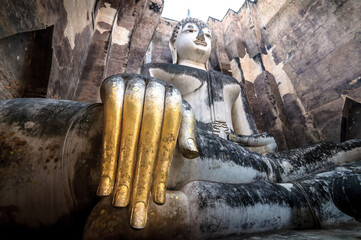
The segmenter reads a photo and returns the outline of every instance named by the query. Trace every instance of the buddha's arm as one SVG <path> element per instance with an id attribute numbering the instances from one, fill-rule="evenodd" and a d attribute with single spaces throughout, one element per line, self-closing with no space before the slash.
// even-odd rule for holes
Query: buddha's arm
<path id="1" fill-rule="evenodd" d="M 189 94 L 193 92 L 200 87 L 202 83 L 199 76 L 200 72 L 205 72 L 199 70 L 179 65 L 175 64 L 153 63 L 149 63 L 151 64 L 146 64 L 142 66 L 141 73 L 143 75 L 151 76 L 160 79 L 169 83 L 175 86 L 180 92 L 184 96 Z"/>
<path id="2" fill-rule="evenodd" d="M 267 133 L 258 133 L 257 127 L 254 119 L 250 110 L 249 104 L 246 98 L 244 89 L 241 85 L 241 91 L 232 108 L 232 121 L 235 133 L 228 136 L 228 140 L 236 142 L 244 146 L 250 150 L 261 154 L 275 151 L 277 147 L 275 140 L 271 134 Z"/>
<path id="3" fill-rule="evenodd" d="M 248 102 L 244 96 L 244 91 L 243 93 L 242 89 L 234 104 L 232 108 L 232 120 L 234 131 L 237 134 L 248 135 L 257 134 L 258 132 L 255 122 L 252 115 L 250 111 Z"/>
<path id="4" fill-rule="evenodd" d="M 164 204 L 168 170 L 178 137 L 179 128 L 183 129 L 179 142 L 183 155 L 189 158 L 197 157 L 198 151 L 194 143 L 195 125 L 194 115 L 191 109 L 184 103 L 178 90 L 171 85 L 153 78 L 139 75 L 122 74 L 109 77 L 102 83 L 101 96 L 104 106 L 104 122 L 102 164 L 102 173 L 97 195 L 102 196 L 110 195 L 114 190 L 113 201 L 113 206 L 124 207 L 130 203 L 131 219 L 131 226 L 135 228 L 144 228 L 146 224 L 149 194 L 153 182 L 152 194 L 155 203 Z M 153 181 L 153 169 L 156 170 Z"/>

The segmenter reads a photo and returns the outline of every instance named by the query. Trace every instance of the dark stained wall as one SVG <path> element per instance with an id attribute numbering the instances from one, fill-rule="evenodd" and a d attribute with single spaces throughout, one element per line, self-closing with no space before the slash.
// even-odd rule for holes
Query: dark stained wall
<path id="1" fill-rule="evenodd" d="M 0 68 L 2 80 L 0 86 L 0 98 L 19 97 L 24 97 L 24 91 L 29 92 L 25 96 L 45 96 L 50 98 L 67 99 L 72 99 L 74 95 L 77 83 L 80 77 L 93 33 L 93 13 L 96 0 L 84 1 L 74 1 L 70 0 L 58 1 L 42 0 L 16 1 L 4 0 L 0 9 L 0 45 L 2 54 L 0 58 Z M 33 81 L 44 81 L 36 79 L 39 72 L 44 72 L 48 79 L 46 83 L 40 85 L 41 90 L 39 90 L 39 84 Z M 45 35 L 40 31 L 45 29 L 49 29 Z M 30 92 L 40 92 L 40 95 L 34 94 Z M 43 54 L 43 58 L 38 56 Z M 7 44 L 10 40 L 11 44 Z"/>
<path id="2" fill-rule="evenodd" d="M 283 3 L 274 15 L 267 18 L 262 18 L 262 14 L 265 10 L 257 12 L 263 23 L 263 27 L 267 30 L 262 31 L 263 37 L 266 41 L 268 46 L 272 49 L 269 53 L 277 64 L 283 65 L 283 69 L 291 81 L 297 95 L 307 114 L 312 118 L 323 139 L 337 142 L 340 138 L 340 133 L 342 109 L 346 96 L 361 102 L 361 43 L 360 39 L 361 23 L 361 4 L 359 0 L 317 1 L 305 0 L 301 1 L 280 1 Z M 260 1 L 258 9 L 268 7 L 271 1 Z M 285 104 L 289 103 L 287 93 L 284 97 Z"/>

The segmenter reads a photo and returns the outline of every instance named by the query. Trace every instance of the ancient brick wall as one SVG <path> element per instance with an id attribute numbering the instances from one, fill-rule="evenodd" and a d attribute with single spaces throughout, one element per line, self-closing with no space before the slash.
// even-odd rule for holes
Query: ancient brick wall
<path id="1" fill-rule="evenodd" d="M 347 96 L 359 101 L 361 100 L 361 42 L 360 38 L 361 20 L 361 2 L 356 0 L 318 1 L 267 1 L 258 1 L 256 8 L 262 32 L 262 37 L 265 41 L 267 48 L 267 57 L 270 63 L 268 67 L 273 70 L 275 75 L 280 74 L 286 78 L 290 87 L 283 90 L 281 85 L 285 83 L 280 76 L 278 81 L 285 106 L 294 106 L 301 109 L 297 112 L 292 109 L 288 110 L 290 121 L 304 121 L 307 128 L 312 121 L 319 132 L 321 139 L 337 142 L 340 138 L 341 117 L 344 101 Z M 298 104 L 294 104 L 297 100 Z"/>
<path id="2" fill-rule="evenodd" d="M 161 14 L 163 6 L 163 0 L 118 0 L 110 1 L 106 0 L 99 10 L 99 14 L 96 21 L 96 28 L 88 54 L 84 68 L 78 84 L 74 100 L 89 102 L 100 102 L 99 90 L 102 80 L 111 75 L 119 73 L 137 73 L 143 63 L 149 45 L 161 18 Z"/>
<path id="3" fill-rule="evenodd" d="M 0 9 L 1 22 L 0 27 L 0 68 L 1 72 L 0 97 L 4 98 L 32 96 L 66 99 L 72 99 L 78 80 L 80 76 L 93 32 L 93 13 L 96 0 L 86 1 L 75 1 L 69 0 L 59 1 L 41 0 L 17 1 L 3 0 Z"/>

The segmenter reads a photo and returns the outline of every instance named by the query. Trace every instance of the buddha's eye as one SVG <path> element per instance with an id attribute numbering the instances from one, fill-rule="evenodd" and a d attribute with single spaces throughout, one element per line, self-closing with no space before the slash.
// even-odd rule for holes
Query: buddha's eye
<path id="1" fill-rule="evenodd" d="M 211 38 L 211 35 L 209 33 L 205 33 L 205 36 L 209 38 Z"/>
<path id="2" fill-rule="evenodd" d="M 187 31 L 192 33 L 196 31 L 193 29 L 188 29 Z"/>

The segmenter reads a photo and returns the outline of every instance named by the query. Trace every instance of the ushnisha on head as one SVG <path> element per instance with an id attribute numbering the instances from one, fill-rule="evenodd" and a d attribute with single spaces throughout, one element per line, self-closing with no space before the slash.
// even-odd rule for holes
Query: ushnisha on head
<path id="1" fill-rule="evenodd" d="M 186 18 L 179 22 L 175 27 L 169 42 L 169 46 L 172 52 L 173 64 L 176 64 L 188 66 L 205 70 L 207 70 L 208 61 L 211 51 L 211 32 L 207 24 L 200 20 L 195 18 Z"/>

